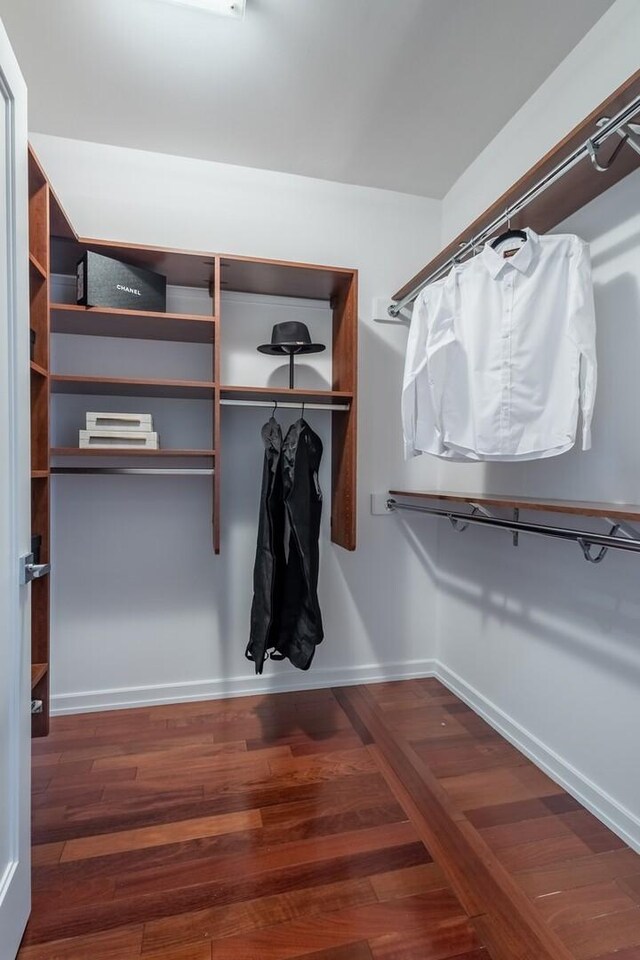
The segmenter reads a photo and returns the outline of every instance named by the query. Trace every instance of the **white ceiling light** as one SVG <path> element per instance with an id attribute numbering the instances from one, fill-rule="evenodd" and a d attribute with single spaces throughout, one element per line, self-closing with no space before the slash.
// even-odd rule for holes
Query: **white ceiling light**
<path id="1" fill-rule="evenodd" d="M 217 15 L 240 19 L 244 18 L 245 6 L 246 0 L 164 0 L 167 2 L 198 9 Z"/>

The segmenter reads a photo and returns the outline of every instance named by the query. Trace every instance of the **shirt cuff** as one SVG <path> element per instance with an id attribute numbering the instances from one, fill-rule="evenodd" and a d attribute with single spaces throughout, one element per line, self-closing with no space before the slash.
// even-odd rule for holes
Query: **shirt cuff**
<path id="1" fill-rule="evenodd" d="M 590 449 L 592 444 L 591 437 L 591 424 L 586 424 L 588 425 L 583 425 L 582 432 L 582 450 L 586 451 Z"/>

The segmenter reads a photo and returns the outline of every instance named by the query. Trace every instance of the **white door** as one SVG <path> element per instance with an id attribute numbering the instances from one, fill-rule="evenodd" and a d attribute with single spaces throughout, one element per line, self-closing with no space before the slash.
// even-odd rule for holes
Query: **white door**
<path id="1" fill-rule="evenodd" d="M 28 232 L 27 155 L 27 90 L 6 34 L 0 22 L 0 960 L 14 960 L 30 909 L 30 587 L 20 585 L 20 557 L 30 552 L 30 473 Z"/>

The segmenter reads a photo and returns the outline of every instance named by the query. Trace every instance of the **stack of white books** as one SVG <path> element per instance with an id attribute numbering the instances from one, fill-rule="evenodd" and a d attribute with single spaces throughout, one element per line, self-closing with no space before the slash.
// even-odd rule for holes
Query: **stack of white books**
<path id="1" fill-rule="evenodd" d="M 153 429 L 152 414 L 114 413 L 106 413 L 86 412 L 86 429 L 79 431 L 79 448 L 84 449 L 90 448 L 103 449 L 109 448 L 128 449 L 142 449 L 155 450 L 159 449 L 159 440 L 158 435 Z"/>

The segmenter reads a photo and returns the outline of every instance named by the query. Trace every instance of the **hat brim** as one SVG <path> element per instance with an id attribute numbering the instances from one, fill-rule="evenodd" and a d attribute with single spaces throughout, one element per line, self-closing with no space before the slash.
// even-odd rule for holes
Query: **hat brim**
<path id="1" fill-rule="evenodd" d="M 258 346 L 257 350 L 264 354 L 289 356 L 292 352 L 296 356 L 303 354 L 319 353 L 326 349 L 326 345 L 320 344 L 303 344 L 292 343 L 288 344 L 263 344 Z"/>

